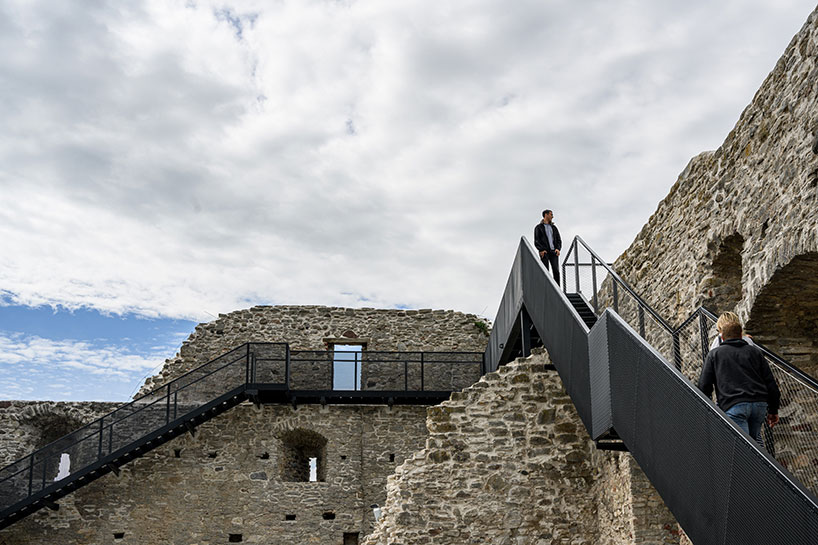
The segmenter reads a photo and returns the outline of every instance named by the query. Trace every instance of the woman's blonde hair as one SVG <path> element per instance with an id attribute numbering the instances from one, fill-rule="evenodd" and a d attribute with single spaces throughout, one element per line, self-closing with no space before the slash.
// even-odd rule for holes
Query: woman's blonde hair
<path id="1" fill-rule="evenodd" d="M 738 316 L 732 312 L 724 312 L 719 317 L 716 324 L 718 330 L 721 334 L 723 338 L 741 338 L 742 334 L 742 325 Z"/>

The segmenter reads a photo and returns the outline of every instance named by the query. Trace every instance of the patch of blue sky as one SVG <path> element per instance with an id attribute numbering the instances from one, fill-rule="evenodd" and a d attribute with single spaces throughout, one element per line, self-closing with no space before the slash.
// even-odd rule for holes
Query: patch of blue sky
<path id="1" fill-rule="evenodd" d="M 333 357 L 334 362 L 333 369 L 334 376 L 333 381 L 333 389 L 338 390 L 360 390 L 361 386 L 361 353 L 362 347 L 359 345 L 335 345 Z"/>
<path id="2" fill-rule="evenodd" d="M 160 370 L 166 358 L 172 357 L 197 323 L 186 320 L 142 317 L 135 315 L 109 315 L 86 309 L 69 310 L 61 308 L 0 305 L 0 399 L 87 401 L 128 401 L 146 378 Z"/>

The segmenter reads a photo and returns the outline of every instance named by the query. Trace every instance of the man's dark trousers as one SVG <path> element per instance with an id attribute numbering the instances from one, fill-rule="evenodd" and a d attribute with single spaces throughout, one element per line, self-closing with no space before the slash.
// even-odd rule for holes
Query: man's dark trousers
<path id="1" fill-rule="evenodd" d="M 541 258 L 541 260 L 547 269 L 552 269 L 554 279 L 558 286 L 560 283 L 559 258 L 555 251 L 546 251 L 544 255 Z"/>

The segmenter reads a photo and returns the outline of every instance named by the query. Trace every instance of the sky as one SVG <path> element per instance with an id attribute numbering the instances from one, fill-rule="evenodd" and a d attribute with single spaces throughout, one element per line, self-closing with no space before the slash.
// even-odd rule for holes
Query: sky
<path id="1" fill-rule="evenodd" d="M 60 2 L 0 0 L 0 115 L 0 399 L 125 400 L 176 351 L 196 324 L 256 303 L 453 309 L 494 317 L 520 236 L 530 236 L 543 208 L 552 208 L 565 241 L 579 233 L 602 257 L 612 261 L 628 246 L 693 155 L 718 147 L 814 7 L 814 0 L 678 1 L 344 1 L 213 2 L 205 1 Z"/>

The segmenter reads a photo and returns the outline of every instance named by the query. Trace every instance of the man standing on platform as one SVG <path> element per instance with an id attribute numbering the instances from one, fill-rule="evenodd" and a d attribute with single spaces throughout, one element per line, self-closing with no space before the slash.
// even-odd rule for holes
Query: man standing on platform
<path id="1" fill-rule="evenodd" d="M 555 280 L 558 286 L 560 284 L 559 261 L 559 257 L 562 243 L 559 231 L 553 223 L 553 212 L 547 209 L 542 212 L 543 217 L 542 221 L 535 226 L 534 233 L 534 238 L 535 246 L 539 252 L 541 260 L 547 269 L 551 268 Z"/>

